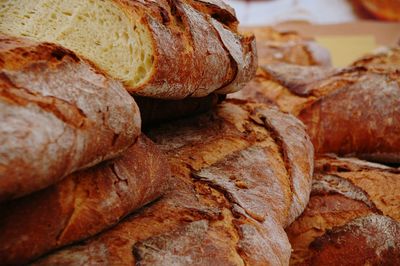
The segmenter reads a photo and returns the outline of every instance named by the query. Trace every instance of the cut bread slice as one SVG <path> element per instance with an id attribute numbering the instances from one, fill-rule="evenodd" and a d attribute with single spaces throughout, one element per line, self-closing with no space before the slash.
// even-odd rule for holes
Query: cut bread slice
<path id="1" fill-rule="evenodd" d="M 218 1 L 163 1 L 89 0 L 0 0 L 0 32 L 15 36 L 23 36 L 42 41 L 53 42 L 64 46 L 89 59 L 113 77 L 123 82 L 129 91 L 139 95 L 160 98 L 183 98 L 188 96 L 201 97 L 218 90 L 224 93 L 238 90 L 251 78 L 255 71 L 256 60 L 253 37 L 239 35 L 236 28 L 237 22 L 232 10 Z M 230 31 L 229 37 L 225 31 Z"/>
<path id="2" fill-rule="evenodd" d="M 38 1 L 24 0 L 16 1 L 1 1 L 0 23 L 2 32 L 14 35 L 18 35 L 60 44 L 77 52 L 87 57 L 114 76 L 122 80 L 129 86 L 137 86 L 147 79 L 153 66 L 153 60 L 150 34 L 143 24 L 130 19 L 122 9 L 111 1 L 77 0 L 60 1 L 54 0 L 42 0 Z"/>

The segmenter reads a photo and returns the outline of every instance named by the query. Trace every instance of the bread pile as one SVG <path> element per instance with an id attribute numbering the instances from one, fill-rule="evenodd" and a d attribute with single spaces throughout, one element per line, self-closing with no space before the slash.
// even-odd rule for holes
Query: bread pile
<path id="1" fill-rule="evenodd" d="M 398 265 L 400 260 L 400 172 L 396 167 L 400 162 L 400 75 L 400 48 L 394 47 L 380 50 L 376 53 L 361 58 L 348 67 L 340 69 L 311 63 L 305 67 L 305 53 L 297 53 L 299 60 L 284 60 L 277 62 L 274 58 L 258 69 L 256 77 L 241 91 L 229 96 L 275 106 L 284 112 L 291 113 L 303 121 L 314 145 L 316 153 L 315 166 L 310 200 L 305 210 L 299 218 L 286 229 L 293 250 L 290 261 L 290 265 Z M 390 165 L 373 163 L 354 158 L 343 158 L 353 156 Z M 282 39 L 286 39 L 286 34 L 282 34 Z"/>
<path id="2" fill-rule="evenodd" d="M 202 265 L 207 264 L 230 265 L 284 265 L 289 263 L 291 247 L 284 229 L 302 213 L 309 199 L 314 164 L 313 147 L 302 123 L 296 118 L 264 105 L 238 100 L 224 100 L 227 94 L 241 89 L 255 75 L 257 59 L 254 36 L 240 33 L 234 11 L 222 1 L 189 0 L 165 1 L 80 0 L 76 1 L 51 0 L 29 1 L 20 0 L 0 2 L 0 212 L 0 265 L 34 264 L 39 265 L 120 265 L 143 264 Z"/>
<path id="3" fill-rule="evenodd" d="M 240 32 L 234 10 L 220 0 L 106 0 L 19 0 L 0 2 L 0 216 L 0 265 L 17 265 L 229 265 L 345 264 L 355 254 L 357 263 L 398 264 L 400 251 L 400 227 L 399 170 L 390 167 L 326 154 L 335 153 L 339 156 L 351 156 L 387 163 L 400 163 L 399 105 L 399 64 L 398 49 L 360 59 L 347 69 L 330 68 L 329 54 L 312 40 L 293 33 L 280 33 L 270 29 L 258 32 L 257 49 L 255 37 Z M 257 71 L 257 51 L 262 65 Z M 318 156 L 314 161 L 314 146 Z"/>

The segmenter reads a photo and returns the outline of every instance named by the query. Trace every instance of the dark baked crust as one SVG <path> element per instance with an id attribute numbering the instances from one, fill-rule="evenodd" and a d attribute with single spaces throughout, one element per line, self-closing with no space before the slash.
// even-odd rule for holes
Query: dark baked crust
<path id="1" fill-rule="evenodd" d="M 22 39 L 4 36 L 0 37 L 0 175 L 0 201 L 17 197 L 46 187 L 58 181 L 67 175 L 75 171 L 117 156 L 133 144 L 140 133 L 140 118 L 139 111 L 134 101 L 125 90 L 122 85 L 106 76 L 85 60 L 79 58 L 72 52 L 53 44 L 45 43 L 38 43 Z"/>
<path id="2" fill-rule="evenodd" d="M 79 245 L 73 246 L 49 255 L 36 262 L 37 265 L 80 265 L 97 263 L 108 264 L 183 264 L 202 265 L 209 263 L 216 265 L 250 265 L 285 264 L 289 263 L 290 247 L 282 227 L 300 214 L 308 200 L 313 164 L 313 156 L 312 147 L 301 123 L 293 117 L 267 108 L 263 105 L 236 101 L 225 101 L 212 112 L 188 119 L 180 120 L 151 129 L 149 133 L 151 138 L 167 153 L 173 177 L 170 183 L 174 189 L 160 200 L 145 208 L 141 212 L 131 216 L 112 229 Z"/>
<path id="3" fill-rule="evenodd" d="M 128 214 L 159 197 L 166 189 L 170 173 L 166 160 L 159 149 L 148 139 L 142 135 L 135 144 L 119 158 L 70 175 L 59 183 L 43 190 L 19 199 L 5 203 L 0 208 L 0 260 L 2 265 L 20 265 L 28 262 L 50 251 L 94 235 L 115 224 Z"/>
<path id="4" fill-rule="evenodd" d="M 316 253 L 308 263 L 310 265 L 391 265 L 398 265 L 400 262 L 400 223 L 393 220 L 388 217 L 377 215 L 371 215 L 358 218 L 341 227 L 330 230 L 323 236 L 318 238 L 311 245 L 312 250 Z"/>

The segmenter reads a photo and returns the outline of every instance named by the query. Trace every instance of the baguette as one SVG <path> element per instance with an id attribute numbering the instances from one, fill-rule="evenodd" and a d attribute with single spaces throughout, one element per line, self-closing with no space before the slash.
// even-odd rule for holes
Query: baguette
<path id="1" fill-rule="evenodd" d="M 344 156 L 354 156 L 373 161 L 389 163 L 400 163 L 400 74 L 399 69 L 394 67 L 366 66 L 359 66 L 342 69 L 307 67 L 284 64 L 264 66 L 254 81 L 236 97 L 242 98 L 259 102 L 270 102 L 276 105 L 283 111 L 293 114 L 303 121 L 311 138 L 317 153 L 334 153 Z"/>
<path id="2" fill-rule="evenodd" d="M 400 198 L 398 194 L 400 187 L 400 170 L 355 159 L 336 158 L 332 156 L 324 156 L 317 159 L 310 201 L 304 213 L 292 224 L 286 229 L 293 249 L 291 260 L 291 265 L 351 265 L 362 265 L 370 263 L 370 265 L 396 265 L 395 261 L 399 261 L 400 247 L 400 240 L 398 236 L 400 232 Z"/>
<path id="3" fill-rule="evenodd" d="M 158 201 L 129 217 L 115 227 L 78 245 L 68 247 L 40 259 L 33 265 L 86 265 L 95 264 L 118 265 L 258 265 L 288 265 L 290 254 L 290 247 L 283 229 L 301 213 L 308 200 L 313 164 L 313 153 L 312 146 L 301 123 L 293 117 L 258 104 L 252 104 L 240 101 L 226 101 L 219 105 L 214 111 L 195 117 L 177 121 L 149 129 L 149 135 L 168 156 L 172 172 L 171 186 L 175 189 Z"/>
<path id="4" fill-rule="evenodd" d="M 141 1 L 119 0 L 96 1 L 86 0 L 42 0 L 38 1 L 22 0 L 14 1 L 4 1 L 0 8 L 0 31 L 11 35 L 24 36 L 39 40 L 58 43 L 84 56 L 94 62 L 97 66 L 124 83 L 129 92 L 143 96 L 166 99 L 182 99 L 188 97 L 204 97 L 212 92 L 225 93 L 239 90 L 254 75 L 257 65 L 254 36 L 240 34 L 237 29 L 237 21 L 233 9 L 219 0 L 208 1 L 200 0 L 163 0 L 157 1 L 147 0 Z"/>
<path id="5" fill-rule="evenodd" d="M 140 133 L 140 117 L 137 105 L 120 83 L 109 78 L 85 60 L 79 58 L 72 52 L 54 44 L 33 42 L 28 40 L 0 35 L 0 192 L 0 201 L 12 199 L 46 187 L 55 183 L 74 171 L 91 166 L 104 160 L 116 157 L 133 144 Z"/>
<path id="6" fill-rule="evenodd" d="M 0 208 L 0 260 L 2 265 L 19 265 L 24 264 L 50 251 L 94 235 L 115 224 L 126 215 L 159 197 L 167 187 L 167 181 L 170 175 L 166 160 L 159 149 L 145 136 L 141 136 L 135 144 L 119 158 L 70 175 L 59 183 L 43 190 L 19 199 L 5 203 Z"/>

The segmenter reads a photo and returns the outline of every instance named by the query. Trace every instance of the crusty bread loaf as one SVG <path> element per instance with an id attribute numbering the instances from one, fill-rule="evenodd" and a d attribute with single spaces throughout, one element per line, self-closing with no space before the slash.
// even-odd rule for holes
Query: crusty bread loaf
<path id="1" fill-rule="evenodd" d="M 303 214 L 292 224 L 286 229 L 293 249 L 291 264 L 298 265 L 396 265 L 395 261 L 399 261 L 400 247 L 400 197 L 398 193 L 400 186 L 400 170 L 351 158 L 342 159 L 331 156 L 324 156 L 316 160 L 316 164 L 312 190 L 309 204 Z"/>
<path id="2" fill-rule="evenodd" d="M 259 72 L 256 79 L 236 97 L 252 100 L 258 102 L 271 102 L 275 104 L 282 110 L 294 114 L 304 122 L 314 145 L 316 152 L 321 153 L 333 152 L 342 155 L 352 155 L 374 161 L 393 163 L 400 163 L 400 75 L 399 68 L 392 67 L 368 66 L 351 67 L 343 69 L 339 69 L 297 66 L 286 64 L 264 66 Z"/>
<path id="3" fill-rule="evenodd" d="M 39 40 L 58 43 L 84 56 L 115 78 L 123 81 L 129 91 L 139 95 L 158 98 L 181 99 L 189 96 L 201 97 L 213 92 L 225 93 L 239 90 L 255 74 L 256 64 L 255 37 L 238 33 L 237 26 L 238 22 L 232 9 L 220 0 L 164 0 L 154 1 L 110 0 L 106 1 L 96 0 L 42 0 L 36 1 L 26 0 L 4 1 L 0 7 L 0 31 L 11 35 L 26 36 Z"/>
<path id="4" fill-rule="evenodd" d="M 308 66 L 317 65 L 322 65 L 327 66 L 331 65 L 331 59 L 328 50 L 321 46 L 313 39 L 302 36 L 296 32 L 290 31 L 282 32 L 269 27 L 265 27 L 261 28 L 249 28 L 255 34 L 256 38 L 259 65 L 266 65 L 274 63 L 285 63 Z"/>
<path id="5" fill-rule="evenodd" d="M 72 52 L 53 44 L 33 42 L 2 35 L 0 39 L 0 186 L 0 201 L 17 197 L 43 188 L 56 182 L 76 170 L 93 165 L 103 160 L 115 157 L 132 145 L 140 133 L 140 118 L 139 111 L 134 101 L 119 82 L 115 81 L 104 75 L 86 61 L 79 58 Z"/>
<path id="6" fill-rule="evenodd" d="M 52 250 L 94 235 L 115 224 L 126 215 L 159 197 L 166 188 L 170 173 L 166 160 L 159 149 L 146 136 L 141 136 L 135 144 L 126 151 L 122 157 L 100 164 L 89 169 L 77 172 L 69 176 L 57 184 L 43 190 L 19 199 L 5 203 L 0 208 L 0 257 L 1 265 L 20 265 L 28 262 Z"/>
<path id="7" fill-rule="evenodd" d="M 162 122 L 174 120 L 180 118 L 187 117 L 203 113 L 209 111 L 225 98 L 226 95 L 212 93 L 204 97 L 196 98 L 187 98 L 180 100 L 169 100 L 157 99 L 146 97 L 134 97 L 140 111 L 142 122 L 142 126 L 146 127 Z"/>
<path id="8" fill-rule="evenodd" d="M 252 104 L 240 101 L 225 101 L 213 111 L 199 116 L 170 123 L 149 130 L 150 136 L 168 156 L 172 172 L 171 186 L 175 188 L 164 197 L 136 214 L 129 217 L 115 227 L 79 245 L 69 247 L 49 255 L 33 264 L 40 265 L 88 265 L 92 264 L 115 265 L 282 265 L 289 263 L 290 247 L 282 225 L 287 225 L 301 213 L 308 200 L 313 164 L 313 155 L 312 146 L 301 123 L 293 117 L 258 104 Z"/>
<path id="9" fill-rule="evenodd" d="M 376 18 L 383 20 L 394 21 L 400 21 L 400 0 L 355 0 L 356 4 L 360 5 L 367 11 Z"/>

